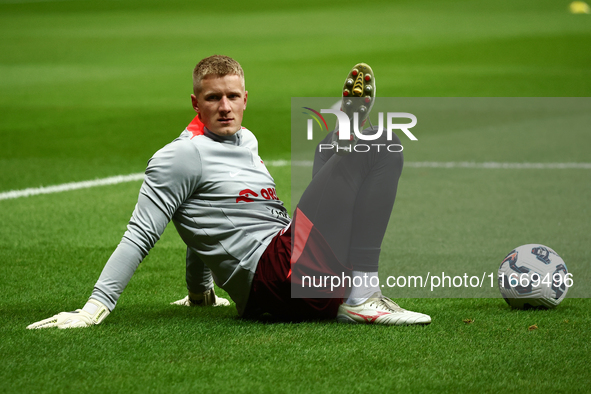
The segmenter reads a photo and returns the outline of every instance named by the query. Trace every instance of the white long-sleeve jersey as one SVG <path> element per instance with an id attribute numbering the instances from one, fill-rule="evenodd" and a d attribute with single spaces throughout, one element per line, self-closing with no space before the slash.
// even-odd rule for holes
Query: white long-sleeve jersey
<path id="1" fill-rule="evenodd" d="M 260 258 L 272 238 L 290 223 L 290 218 L 282 202 L 277 198 L 274 181 L 258 154 L 258 143 L 252 132 L 243 128 L 229 138 L 222 138 L 208 131 L 197 118 L 175 140 L 160 150 L 149 160 L 135 209 L 120 243 L 106 264 L 91 296 L 100 301 L 112 310 L 122 292 L 140 263 L 160 237 L 171 219 L 174 223 L 179 234 L 188 247 L 211 271 L 214 281 L 227 292 L 236 303 L 239 314 L 243 312 L 247 302 L 253 276 Z"/>

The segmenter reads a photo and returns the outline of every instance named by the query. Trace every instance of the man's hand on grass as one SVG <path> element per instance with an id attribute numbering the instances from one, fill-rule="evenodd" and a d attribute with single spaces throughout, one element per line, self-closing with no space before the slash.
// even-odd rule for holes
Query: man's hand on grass
<path id="1" fill-rule="evenodd" d="M 182 299 L 171 303 L 172 305 L 191 306 L 229 306 L 230 302 L 226 299 L 215 295 L 214 289 L 212 289 L 200 294 L 196 294 L 189 292 L 189 295 Z"/>
<path id="2" fill-rule="evenodd" d="M 27 329 L 37 329 L 55 327 L 61 329 L 87 327 L 99 324 L 108 316 L 110 312 L 108 308 L 100 302 L 91 298 L 84 307 L 85 308 L 70 312 L 62 312 L 49 318 L 37 322 L 27 326 Z"/>

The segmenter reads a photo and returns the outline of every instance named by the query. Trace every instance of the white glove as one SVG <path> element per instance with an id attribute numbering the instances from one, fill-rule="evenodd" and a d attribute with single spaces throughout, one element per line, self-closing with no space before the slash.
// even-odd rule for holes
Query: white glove
<path id="1" fill-rule="evenodd" d="M 87 327 L 101 323 L 110 313 L 109 309 L 99 301 L 90 298 L 89 300 L 83 309 L 78 309 L 72 312 L 63 312 L 53 316 L 53 317 L 34 323 L 26 327 L 28 329 L 36 329 L 54 327 L 58 327 L 59 329 L 72 328 Z"/>
<path id="2" fill-rule="evenodd" d="M 213 288 L 201 294 L 197 294 L 190 292 L 185 298 L 171 303 L 171 305 L 191 306 L 229 306 L 230 302 L 226 299 L 221 297 L 216 296 Z"/>

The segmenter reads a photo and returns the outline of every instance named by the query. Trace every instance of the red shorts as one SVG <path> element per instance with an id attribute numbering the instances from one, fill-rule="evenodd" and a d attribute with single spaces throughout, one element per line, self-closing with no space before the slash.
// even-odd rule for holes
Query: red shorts
<path id="1" fill-rule="evenodd" d="M 330 247 L 321 234 L 300 210 L 296 209 L 292 224 L 286 231 L 275 236 L 261 257 L 254 275 L 248 302 L 244 313 L 244 317 L 258 317 L 266 312 L 280 319 L 293 320 L 335 319 L 338 308 L 343 301 L 344 288 L 333 291 L 328 291 L 324 288 L 302 287 L 302 279 L 304 275 L 320 277 L 328 275 L 339 275 L 344 272 L 350 274 L 350 269 L 344 267 L 335 256 Z"/>

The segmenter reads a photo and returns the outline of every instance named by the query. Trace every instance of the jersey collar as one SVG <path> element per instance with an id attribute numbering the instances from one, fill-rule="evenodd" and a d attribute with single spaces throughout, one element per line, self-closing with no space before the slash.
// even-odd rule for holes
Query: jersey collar
<path id="1" fill-rule="evenodd" d="M 240 145 L 242 138 L 242 129 L 239 129 L 235 134 L 228 136 L 220 136 L 212 132 L 205 127 L 204 128 L 204 135 L 213 140 L 217 142 L 229 144 L 237 146 Z"/>

